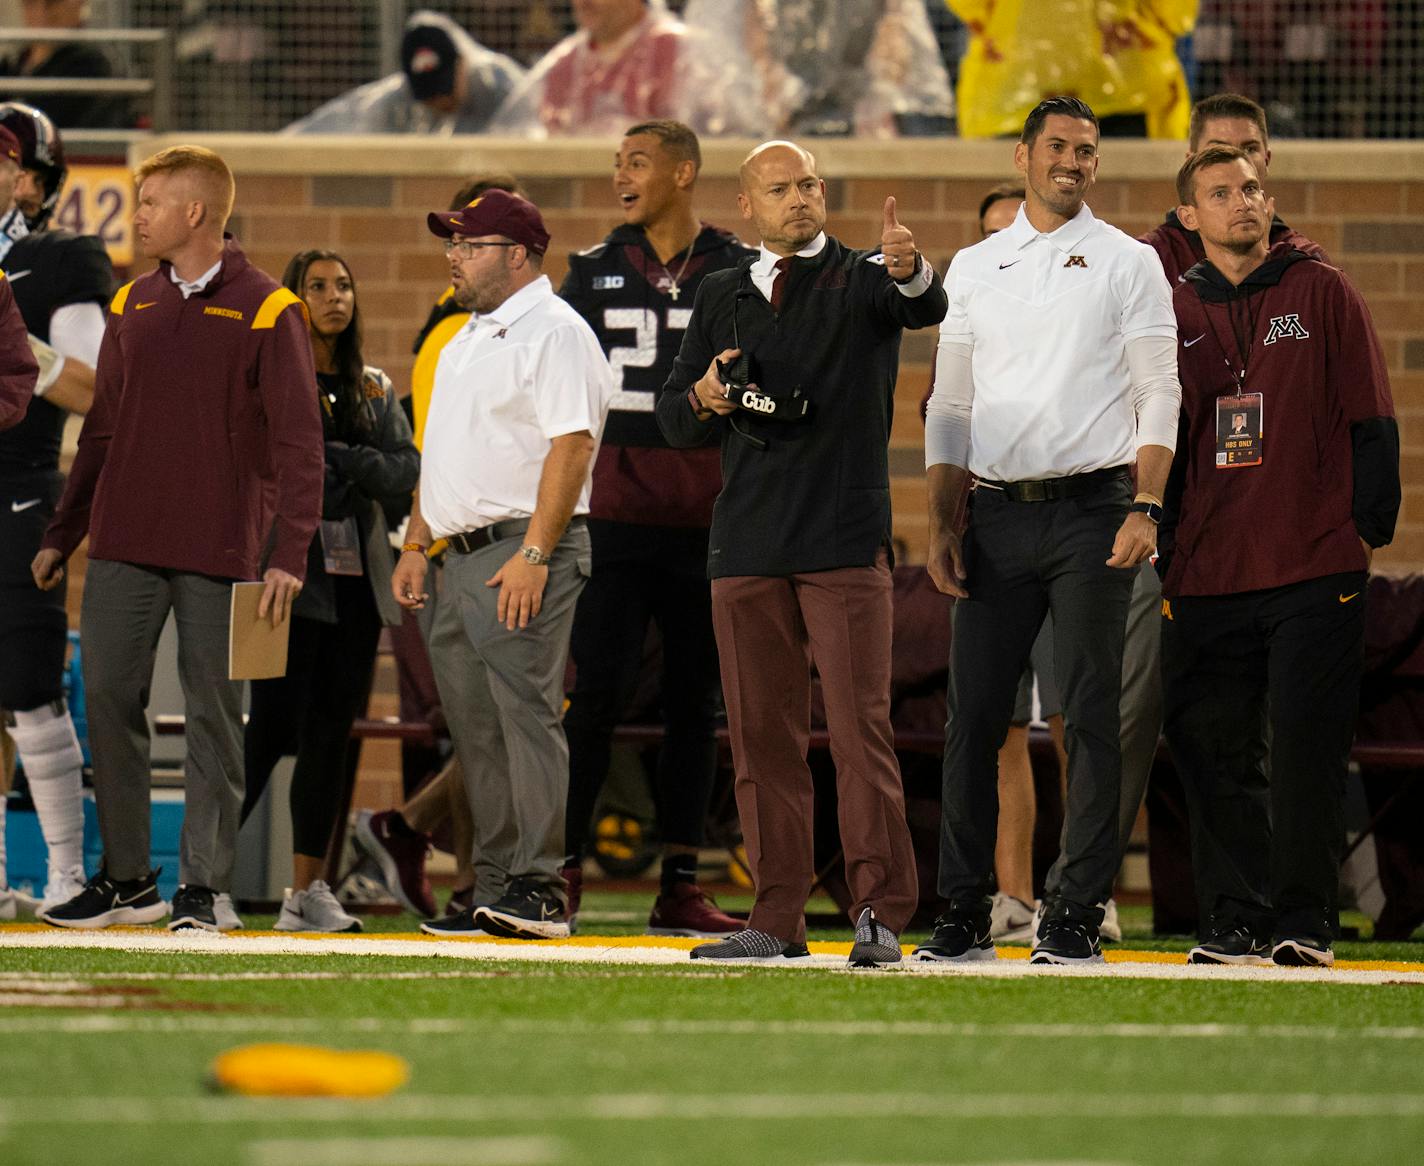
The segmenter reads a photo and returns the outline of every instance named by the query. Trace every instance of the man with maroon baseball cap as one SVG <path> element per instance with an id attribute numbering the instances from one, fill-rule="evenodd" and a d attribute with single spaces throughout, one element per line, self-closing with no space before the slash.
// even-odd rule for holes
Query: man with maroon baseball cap
<path id="1" fill-rule="evenodd" d="M 490 933 L 517 938 L 555 938 L 569 935 L 565 884 L 561 876 L 569 754 L 561 722 L 564 670 L 575 606 L 590 571 L 591 550 L 586 526 L 593 459 L 613 389 L 612 374 L 594 333 L 573 308 L 557 297 L 541 266 L 550 237 L 536 206 L 515 194 L 490 189 L 457 211 L 430 212 L 428 229 L 445 241 L 454 300 L 473 315 L 440 352 L 424 437 L 421 479 L 392 586 L 397 601 L 410 610 L 424 606 L 428 548 L 439 538 L 451 547 L 428 646 L 473 813 L 475 882 L 472 908 L 422 926 L 432 934 Z"/>
<path id="2" fill-rule="evenodd" d="M 446 238 L 460 235 L 471 238 L 487 235 L 502 235 L 541 258 L 547 250 L 550 238 L 537 206 L 519 195 L 495 189 L 485 192 L 458 211 L 433 211 L 426 217 L 432 234 Z"/>

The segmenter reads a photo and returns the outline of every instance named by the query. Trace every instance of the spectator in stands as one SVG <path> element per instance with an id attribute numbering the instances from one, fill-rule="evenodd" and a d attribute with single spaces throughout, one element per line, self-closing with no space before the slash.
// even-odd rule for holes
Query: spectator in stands
<path id="1" fill-rule="evenodd" d="M 150 764 L 144 709 L 160 635 L 170 610 L 177 618 L 179 671 L 186 709 L 185 805 L 179 878 L 168 927 L 216 930 L 215 896 L 229 890 L 243 790 L 240 683 L 227 679 L 232 581 L 258 579 L 264 538 L 274 535 L 258 615 L 281 622 L 299 591 L 321 507 L 322 435 L 307 326 L 300 298 L 249 264 L 236 240 L 224 234 L 235 194 L 231 172 L 220 156 L 199 146 L 175 146 L 141 163 L 134 233 L 143 253 L 161 265 L 120 288 L 110 305 L 95 391 L 63 497 L 31 567 L 36 584 L 46 590 L 63 582 L 65 561 L 88 533 L 89 553 L 82 610 L 84 680 L 104 864 L 78 896 L 42 915 L 54 925 L 82 928 L 157 921 L 169 913 L 149 864 Z"/>
<path id="2" fill-rule="evenodd" d="M 676 118 L 703 135 L 749 134 L 762 127 L 766 117 L 745 55 L 718 56 L 706 41 L 668 14 L 663 0 L 573 0 L 577 29 L 540 60 L 501 110 L 492 128 L 496 132 L 525 135 L 538 133 L 552 136 L 618 134 L 632 121 Z"/>
<path id="3" fill-rule="evenodd" d="M 721 479 L 718 448 L 672 449 L 658 428 L 653 404 L 668 376 L 699 289 L 710 274 L 748 261 L 756 254 L 725 230 L 699 222 L 692 205 L 702 154 L 696 134 L 678 121 L 651 121 L 627 129 L 616 156 L 612 186 L 625 220 L 601 245 L 571 256 L 561 295 L 590 323 L 613 367 L 615 394 L 594 468 L 589 523 L 594 572 L 579 601 L 571 641 L 577 677 L 564 722 L 571 756 L 564 879 L 570 888 L 570 912 L 575 915 L 592 818 L 609 767 L 611 738 L 639 679 L 650 621 L 657 623 L 662 643 L 661 701 L 665 731 L 657 766 L 655 802 L 663 850 L 660 891 L 647 924 L 651 933 L 707 936 L 739 931 L 743 924 L 720 911 L 696 883 L 698 858 L 717 768 L 716 723 L 720 703 L 718 663 L 707 574 L 708 529 Z"/>
<path id="4" fill-rule="evenodd" d="M 18 52 L 0 61 L 0 93 L 4 90 L 3 76 L 65 80 L 109 79 L 117 76 L 116 66 L 102 46 L 91 43 L 65 43 L 40 39 L 19 48 Z M 57 89 L 38 93 L 26 92 L 22 98 L 44 109 L 55 125 L 61 128 L 109 129 L 133 127 L 134 115 L 127 96 L 120 94 L 67 92 Z M 84 27 L 89 5 L 86 0 L 21 0 L 22 18 L 26 27 L 41 30 L 78 30 Z"/>
<path id="5" fill-rule="evenodd" d="M 475 314 L 441 354 L 425 437 L 421 481 L 393 587 L 398 602 L 413 610 L 424 604 L 428 553 L 437 537 L 450 543 L 440 612 L 430 651 L 474 814 L 476 882 L 472 910 L 422 926 L 436 935 L 485 931 L 524 939 L 567 936 L 566 890 L 560 874 L 569 757 L 561 723 L 564 669 L 575 604 L 590 569 L 586 516 L 591 466 L 613 387 L 608 365 L 588 325 L 555 294 L 541 266 L 550 239 L 536 206 L 522 198 L 491 189 L 458 211 L 429 214 L 430 231 L 445 239 L 456 300 Z"/>
<path id="6" fill-rule="evenodd" d="M 1147 789 L 1162 730 L 1161 605 L 1161 580 L 1155 565 L 1144 563 L 1134 581 L 1125 642 L 1121 718 L 1123 766 L 1119 823 L 1119 852 L 1124 854 Z M 1265 184 L 1271 159 L 1266 112 L 1255 101 L 1234 93 L 1210 95 L 1192 106 L 1187 157 L 1208 146 L 1229 146 L 1244 151 Z M 1159 226 L 1140 238 L 1157 252 L 1169 282 L 1175 286 L 1189 269 L 1206 256 L 1199 235 L 1181 222 L 1174 207 Z M 1278 215 L 1271 218 L 1269 244 L 1288 242 L 1296 249 L 1325 262 L 1330 262 L 1320 245 L 1291 228 Z M 1166 864 L 1167 823 L 1154 824 L 1155 863 Z M 1160 903 L 1175 892 L 1169 887 L 1154 887 L 1154 896 Z M 1185 907 L 1175 912 L 1186 922 L 1193 914 Z M 1179 800 L 1168 788 L 1160 791 L 1158 797 Z M 1188 844 L 1183 830 L 1179 850 L 1185 851 Z M 1197 914 L 1205 914 L 1210 909 L 1203 905 Z"/>
<path id="7" fill-rule="evenodd" d="M 114 290 L 113 269 L 101 240 L 46 227 L 65 178 L 62 142 L 48 115 L 28 105 L 0 104 L 0 141 L 16 140 L 20 167 L 15 183 L 40 192 L 52 183 L 54 193 L 28 218 L 22 206 L 8 203 L 3 187 L 12 170 L 0 159 L 0 267 L 21 277 L 9 284 L 29 331 L 30 345 L 43 367 L 24 421 L 0 436 L 0 711 L 7 729 L 15 742 L 47 849 L 47 873 L 40 909 L 67 902 L 84 888 L 82 754 L 65 696 L 64 671 L 69 639 L 64 587 L 44 592 L 35 587 L 29 570 L 62 489 L 63 477 L 59 468 L 63 431 L 68 416 L 87 414 L 93 399 L 95 368 L 104 330 L 104 310 Z"/>
<path id="8" fill-rule="evenodd" d="M 475 877 L 472 860 L 473 826 L 458 755 L 451 757 L 432 780 L 417 788 L 423 776 L 402 775 L 410 794 L 399 808 L 357 815 L 353 839 L 357 849 L 376 865 L 379 880 L 407 910 L 426 918 L 436 915 L 437 907 L 425 869 L 434 831 L 448 818 L 457 867 L 445 914 L 450 915 L 471 909 Z M 444 544 L 438 544 L 429 561 L 437 574 L 426 603 L 419 610 L 406 612 L 402 623 L 391 635 L 400 678 L 403 720 L 413 717 L 445 724 L 426 645 L 440 611 L 438 578 L 444 559 Z M 409 403 L 417 448 L 421 448 L 440 352 L 468 321 L 471 312 L 456 299 L 453 284 L 439 296 L 416 340 Z M 491 189 L 518 194 L 518 182 L 512 175 L 498 172 L 473 177 L 456 192 L 448 209 L 457 212 Z M 407 707 L 408 700 L 421 702 L 419 707 Z"/>
<path id="9" fill-rule="evenodd" d="M 1168 506 L 1177 519 L 1164 553 L 1163 648 L 1167 737 L 1188 794 L 1198 896 L 1208 907 L 1192 962 L 1329 966 L 1338 929 L 1339 868 L 1345 840 L 1344 789 L 1357 712 L 1364 640 L 1364 592 L 1373 549 L 1391 542 L 1400 503 L 1399 442 L 1385 359 L 1364 301 L 1344 274 L 1285 242 L 1269 243 L 1272 206 L 1250 157 L 1235 148 L 1213 146 L 1191 156 L 1178 173 L 1179 221 L 1198 233 L 1207 258 L 1190 269 L 1173 296 L 1181 336 L 1184 436 L 1174 463 Z M 1232 437 L 1230 417 L 1247 413 L 1250 437 Z"/>
<path id="10" fill-rule="evenodd" d="M 381 627 L 398 625 L 402 613 L 389 588 L 394 559 L 385 511 L 400 512 L 419 477 L 419 455 L 389 377 L 363 362 L 360 310 L 354 277 L 345 259 L 330 251 L 308 250 L 295 255 L 285 269 L 283 285 L 300 296 L 307 309 L 325 443 L 325 481 L 321 524 L 308 549 L 305 585 L 293 604 L 286 676 L 251 682 L 249 717 L 244 738 L 246 786 L 243 818 L 255 807 L 280 756 L 296 754 L 290 792 L 295 875 L 274 928 L 283 931 L 361 931 L 361 923 L 342 909 L 322 875 L 337 816 L 345 802 L 348 749 L 352 725 L 367 704 Z"/>
<path id="11" fill-rule="evenodd" d="M 509 58 L 484 48 L 448 17 L 424 9 L 409 17 L 401 43 L 401 70 L 335 98 L 284 129 L 283 133 L 422 133 L 436 135 L 478 133 L 487 129 L 491 119 L 522 78 L 525 70 Z"/>
<path id="12" fill-rule="evenodd" d="M 1185 137 L 1189 90 L 1175 50 L 1176 41 L 1193 28 L 1199 0 L 1110 0 L 1106 3 L 1062 3 L 1057 0 L 946 0 L 947 5 L 972 31 L 960 66 L 956 95 L 960 135 L 969 138 L 1017 136 L 1024 118 L 1043 97 L 1071 93 L 1091 105 L 1100 116 L 1103 136 Z"/>
<path id="13" fill-rule="evenodd" d="M 1119 711 L 1123 633 L 1134 568 L 1152 554 L 1179 406 L 1170 292 L 1155 253 L 1095 219 L 1084 200 L 1097 174 L 1098 132 L 1093 110 L 1075 98 L 1042 101 L 1025 122 L 1014 162 L 1026 179 L 1027 199 L 1011 227 L 955 255 L 948 280 L 951 308 L 941 331 L 935 387 L 927 418 L 931 537 L 930 573 L 941 591 L 957 596 L 950 664 L 939 891 L 949 902 L 920 958 L 951 961 L 993 959 L 988 889 L 997 811 L 995 758 L 1010 718 L 1015 687 L 1046 613 L 1053 615 L 1055 672 L 1064 703 L 1069 787 L 1062 852 L 1050 875 L 1032 960 L 1039 963 L 1101 962 L 1099 927 L 1117 866 L 1116 830 L 1120 780 Z M 972 472 L 977 480 L 962 541 L 957 526 Z M 1138 479 L 1135 501 L 1129 471 L 1135 459 Z"/>
<path id="14" fill-rule="evenodd" d="M 855 927 L 852 966 L 876 966 L 900 961 L 899 935 L 917 906 L 915 868 L 890 717 L 892 593 L 887 445 L 902 328 L 933 325 L 946 310 L 943 287 L 886 198 L 880 249 L 855 252 L 825 233 L 825 189 L 810 152 L 788 141 L 758 145 L 740 167 L 739 207 L 762 241 L 759 257 L 706 278 L 656 412 L 669 444 L 688 448 L 720 440 L 724 480 L 712 521 L 708 568 L 736 775 L 736 795 L 757 898 L 746 930 L 693 949 L 692 958 L 781 960 L 806 957 L 804 907 L 813 882 L 811 773 L 807 764 L 812 660 L 819 671 L 837 779 L 840 830 Z M 758 405 L 769 403 L 801 420 L 769 419 Z"/>
<path id="15" fill-rule="evenodd" d="M 922 0 L 695 0 L 689 0 L 682 15 L 688 26 L 708 35 L 718 60 L 749 58 L 754 62 L 760 97 L 772 132 L 791 135 L 881 137 L 947 134 L 951 131 L 952 99 L 948 75 Z"/>

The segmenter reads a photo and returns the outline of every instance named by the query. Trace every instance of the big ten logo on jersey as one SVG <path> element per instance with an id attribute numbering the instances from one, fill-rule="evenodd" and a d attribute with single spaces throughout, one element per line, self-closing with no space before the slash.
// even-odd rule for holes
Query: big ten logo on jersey
<path id="1" fill-rule="evenodd" d="M 132 219 L 135 200 L 131 172 L 122 166 L 72 163 L 62 197 L 53 219 L 54 225 L 81 234 L 94 234 L 102 240 L 114 267 L 129 267 L 133 261 Z"/>
<path id="2" fill-rule="evenodd" d="M 609 308 L 604 310 L 604 330 L 629 330 L 633 331 L 633 345 L 609 347 L 607 357 L 614 376 L 615 391 L 610 408 L 634 412 L 654 412 L 658 386 L 651 391 L 625 390 L 624 370 L 628 368 L 649 368 L 657 364 L 660 322 L 668 333 L 680 333 L 686 329 L 692 314 L 691 308 L 668 307 L 661 322 L 657 311 L 646 308 Z M 681 342 L 679 337 L 670 339 L 674 348 Z"/>

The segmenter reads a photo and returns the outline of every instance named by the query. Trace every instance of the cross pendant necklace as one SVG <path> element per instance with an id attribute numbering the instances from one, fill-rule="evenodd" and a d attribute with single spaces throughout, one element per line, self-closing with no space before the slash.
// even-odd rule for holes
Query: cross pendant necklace
<path id="1" fill-rule="evenodd" d="M 688 244 L 687 253 L 675 277 L 666 264 L 665 269 L 668 275 L 670 283 L 667 293 L 674 303 L 678 301 L 680 294 L 680 282 L 685 274 L 692 255 L 695 243 L 695 239 L 693 244 Z"/>

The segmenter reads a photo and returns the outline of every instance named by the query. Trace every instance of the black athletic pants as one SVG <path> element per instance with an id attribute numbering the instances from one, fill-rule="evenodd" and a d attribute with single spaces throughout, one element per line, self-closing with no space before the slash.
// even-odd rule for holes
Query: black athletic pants
<path id="1" fill-rule="evenodd" d="M 47 704 L 64 696 L 63 679 L 68 627 L 66 611 L 67 583 L 46 592 L 36 588 L 30 568 L 65 482 L 60 473 L 43 471 L 0 482 L 0 709 L 27 711 Z"/>
<path id="2" fill-rule="evenodd" d="M 1166 735 L 1187 796 L 1198 899 L 1206 914 L 1199 928 L 1204 938 L 1216 927 L 1247 926 L 1262 938 L 1330 940 L 1338 933 L 1338 871 L 1344 844 L 1344 796 L 1348 759 L 1356 723 L 1363 656 L 1366 573 L 1336 574 L 1273 589 L 1225 596 L 1175 598 L 1166 605 L 1162 621 Z"/>
<path id="3" fill-rule="evenodd" d="M 1019 680 L 1046 614 L 1052 612 L 1055 673 L 1062 699 L 1068 766 L 1068 793 L 1060 856 L 1049 873 L 1046 892 L 1050 912 L 1099 923 L 1099 904 L 1109 897 L 1118 864 L 1117 824 L 1121 770 L 1119 705 L 1126 617 L 1136 570 L 1106 567 L 1117 532 L 1127 514 L 1132 486 L 1124 473 L 1075 498 L 1023 503 L 982 485 L 972 493 L 964 545 L 967 597 L 955 603 L 949 672 L 947 738 L 943 772 L 942 817 L 938 890 L 943 899 L 972 912 L 985 911 L 992 878 L 998 812 L 997 755 L 1009 728 Z"/>
<path id="4" fill-rule="evenodd" d="M 578 602 L 570 645 L 578 674 L 563 723 L 571 757 L 566 823 L 566 853 L 583 855 L 595 806 L 609 769 L 612 731 L 624 715 L 638 685 L 650 620 L 657 623 L 662 639 L 660 702 L 665 729 L 654 794 L 662 843 L 700 847 L 718 759 L 715 734 L 720 692 L 719 669 L 706 570 L 707 530 L 629 524 L 589 519 L 593 556 L 592 575 Z"/>
<path id="5" fill-rule="evenodd" d="M 381 624 L 368 578 L 333 576 L 337 623 L 328 624 L 294 615 L 291 621 L 287 676 L 251 682 L 250 710 L 244 741 L 246 789 L 241 819 L 246 820 L 266 787 L 275 764 L 284 754 L 297 756 L 290 792 L 294 852 L 315 858 L 326 854 L 339 809 L 347 773 L 346 759 L 352 724 L 367 705 Z"/>

